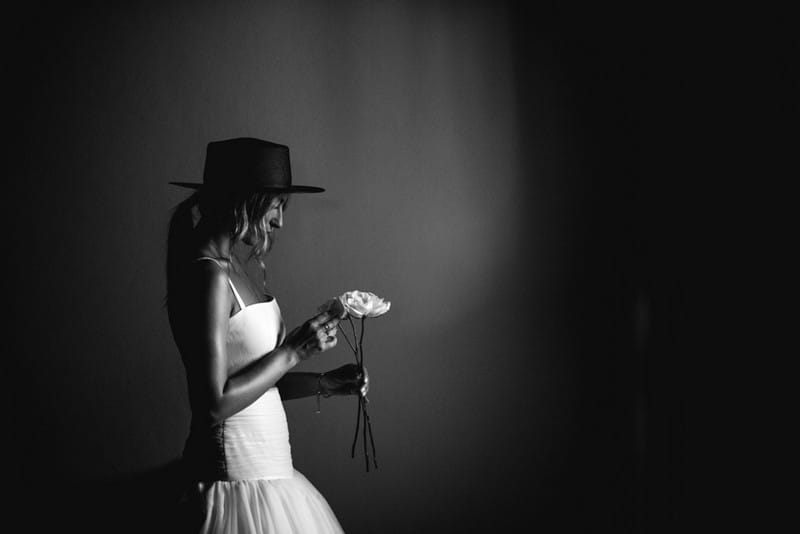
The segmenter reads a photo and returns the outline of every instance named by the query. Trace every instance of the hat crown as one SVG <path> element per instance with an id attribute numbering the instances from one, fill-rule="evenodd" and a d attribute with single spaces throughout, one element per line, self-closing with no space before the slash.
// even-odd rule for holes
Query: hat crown
<path id="1" fill-rule="evenodd" d="M 280 188 L 290 187 L 292 182 L 289 150 L 288 146 L 259 139 L 246 137 L 210 142 L 207 147 L 203 182 L 209 187 L 244 191 L 275 187 Z"/>

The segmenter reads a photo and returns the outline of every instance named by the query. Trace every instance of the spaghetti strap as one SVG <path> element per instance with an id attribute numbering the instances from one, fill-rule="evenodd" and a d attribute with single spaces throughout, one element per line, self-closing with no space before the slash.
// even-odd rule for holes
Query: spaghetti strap
<path id="1" fill-rule="evenodd" d="M 229 276 L 228 281 L 230 286 L 239 306 L 240 310 L 244 310 L 246 306 L 245 305 L 234 285 L 232 281 Z"/>
<path id="2" fill-rule="evenodd" d="M 245 309 L 245 305 L 229 276 L 228 277 L 228 282 L 230 287 L 239 306 L 240 310 Z M 216 259 L 211 257 L 200 257 L 195 259 L 195 261 L 206 260 L 212 261 L 222 268 L 226 268 Z"/>

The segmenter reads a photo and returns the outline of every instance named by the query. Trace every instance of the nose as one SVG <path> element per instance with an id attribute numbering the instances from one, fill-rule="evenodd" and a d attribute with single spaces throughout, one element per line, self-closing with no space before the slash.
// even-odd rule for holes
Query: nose
<path id="1" fill-rule="evenodd" d="M 283 209 L 280 205 L 277 209 L 277 216 L 271 220 L 270 224 L 274 227 L 277 228 L 282 228 L 283 224 Z"/>

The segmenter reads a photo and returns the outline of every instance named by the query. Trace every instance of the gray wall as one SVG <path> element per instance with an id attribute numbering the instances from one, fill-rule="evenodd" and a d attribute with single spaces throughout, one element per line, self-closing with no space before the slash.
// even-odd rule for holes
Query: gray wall
<path id="1" fill-rule="evenodd" d="M 24 379 L 25 406 L 16 413 L 22 449 L 18 475 L 27 481 L 42 476 L 91 489 L 118 488 L 133 477 L 146 487 L 181 453 L 190 417 L 183 372 L 163 308 L 166 227 L 169 210 L 186 195 L 166 182 L 200 180 L 206 142 L 236 136 L 257 136 L 290 145 L 295 182 L 324 186 L 328 193 L 294 198 L 267 267 L 288 325 L 300 324 L 327 298 L 352 288 L 371 290 L 392 301 L 391 313 L 367 324 L 366 357 L 373 383 L 370 404 L 380 468 L 365 474 L 363 461 L 348 457 L 357 406 L 354 398 L 327 398 L 318 416 L 312 398 L 286 402 L 295 464 L 324 494 L 349 533 L 495 531 L 519 522 L 575 528 L 591 523 L 628 530 L 636 516 L 636 361 L 632 354 L 636 289 L 628 245 L 632 224 L 625 212 L 637 163 L 615 164 L 637 141 L 626 118 L 636 112 L 635 75 L 626 74 L 621 41 L 590 23 L 494 2 L 382 2 L 157 3 L 111 8 L 105 4 L 58 13 L 27 13 L 19 18 L 18 110 L 24 121 L 17 198 L 28 258 L 16 297 L 18 362 Z M 303 364 L 301 370 L 324 370 L 352 360 L 343 342 L 337 349 Z"/>

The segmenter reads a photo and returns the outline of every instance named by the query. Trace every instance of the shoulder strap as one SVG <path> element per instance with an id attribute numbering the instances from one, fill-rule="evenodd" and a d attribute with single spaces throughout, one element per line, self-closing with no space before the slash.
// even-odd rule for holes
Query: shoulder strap
<path id="1" fill-rule="evenodd" d="M 234 285 L 232 281 L 229 276 L 228 281 L 230 286 L 239 306 L 240 310 L 244 310 L 246 306 L 245 305 Z"/>
<path id="2" fill-rule="evenodd" d="M 230 287 L 239 306 L 240 310 L 244 310 L 245 305 L 229 276 L 228 277 L 228 282 Z M 200 257 L 195 259 L 195 261 L 206 260 L 212 261 L 225 270 L 226 267 L 220 263 L 217 259 L 209 257 Z"/>

